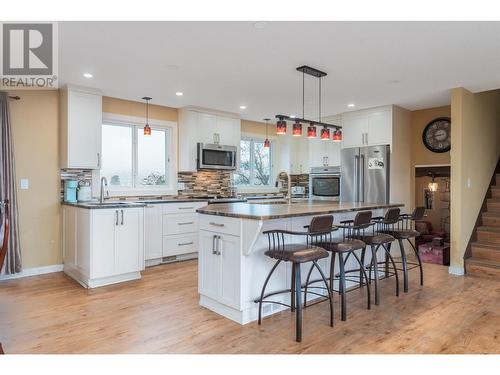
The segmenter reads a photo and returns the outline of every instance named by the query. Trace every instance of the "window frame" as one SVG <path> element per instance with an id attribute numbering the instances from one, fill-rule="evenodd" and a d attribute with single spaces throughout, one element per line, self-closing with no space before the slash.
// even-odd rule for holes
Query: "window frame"
<path id="1" fill-rule="evenodd" d="M 165 195 L 177 195 L 177 122 L 149 119 L 149 124 L 153 130 L 166 131 L 165 150 L 165 162 L 166 178 L 167 184 L 163 186 L 151 185 L 151 187 L 138 187 L 138 144 L 137 129 L 143 128 L 145 119 L 140 117 L 120 115 L 109 113 L 103 113 L 102 125 L 124 126 L 132 129 L 132 173 L 133 187 L 118 186 L 114 187 L 108 183 L 108 187 L 110 196 Z"/>
<path id="2" fill-rule="evenodd" d="M 242 135 L 239 142 L 244 141 L 250 141 L 250 183 L 247 185 L 236 185 L 237 190 L 268 190 L 273 187 L 272 183 L 273 173 L 273 153 L 274 141 L 271 141 L 269 153 L 269 162 L 270 166 L 269 175 L 270 175 L 269 180 L 270 180 L 268 185 L 252 185 L 255 178 L 254 156 L 255 150 L 255 143 L 264 143 L 265 139 L 258 136 L 246 135 Z M 241 161 L 241 147 L 239 147 L 239 158 Z M 240 172 L 241 164 L 240 167 L 237 172 Z"/>

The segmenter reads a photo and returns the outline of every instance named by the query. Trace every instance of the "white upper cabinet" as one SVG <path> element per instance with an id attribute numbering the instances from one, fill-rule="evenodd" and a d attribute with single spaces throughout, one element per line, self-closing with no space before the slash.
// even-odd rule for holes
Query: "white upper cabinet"
<path id="1" fill-rule="evenodd" d="M 98 91 L 93 89 L 77 86 L 69 85 L 61 90 L 60 99 L 60 134 L 61 138 L 60 143 L 61 147 L 60 158 L 60 163 L 62 168 L 79 168 L 96 169 L 100 168 L 101 162 L 101 137 L 102 115 L 102 94 Z"/>
<path id="2" fill-rule="evenodd" d="M 392 112 L 392 106 L 388 106 L 346 113 L 342 114 L 343 136 L 342 148 L 371 146 L 374 145 L 392 144 L 392 131 L 393 127 Z"/>
<path id="3" fill-rule="evenodd" d="M 178 122 L 179 124 L 179 171 L 196 171 L 197 167 L 197 143 L 217 143 L 239 147 L 240 143 L 241 129 L 241 122 L 237 115 L 201 109 L 193 107 L 187 107 L 179 110 Z"/>

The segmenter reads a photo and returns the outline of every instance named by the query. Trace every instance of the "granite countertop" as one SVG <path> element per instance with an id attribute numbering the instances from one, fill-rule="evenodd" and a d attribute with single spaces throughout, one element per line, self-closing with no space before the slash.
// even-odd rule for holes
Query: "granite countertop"
<path id="1" fill-rule="evenodd" d="M 394 207 L 403 207 L 403 204 L 393 203 L 386 204 L 380 203 L 330 202 L 305 201 L 290 204 L 262 203 L 255 204 L 249 203 L 240 203 L 214 204 L 198 209 L 197 212 L 203 214 L 239 218 L 259 220 L 264 220 L 302 216 L 318 215 L 325 214 L 380 209 Z"/>

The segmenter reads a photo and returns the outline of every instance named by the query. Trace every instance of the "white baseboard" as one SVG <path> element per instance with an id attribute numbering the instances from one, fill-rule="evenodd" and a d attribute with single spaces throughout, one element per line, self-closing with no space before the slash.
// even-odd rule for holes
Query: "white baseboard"
<path id="1" fill-rule="evenodd" d="M 449 272 L 449 274 L 460 276 L 463 276 L 465 274 L 464 269 L 464 267 L 450 266 L 448 270 Z"/>
<path id="2" fill-rule="evenodd" d="M 57 264 L 53 265 L 39 267 L 29 268 L 23 269 L 20 273 L 9 275 L 0 275 L 0 281 L 3 280 L 16 279 L 25 277 L 34 276 L 51 273 L 63 271 L 63 264 Z"/>

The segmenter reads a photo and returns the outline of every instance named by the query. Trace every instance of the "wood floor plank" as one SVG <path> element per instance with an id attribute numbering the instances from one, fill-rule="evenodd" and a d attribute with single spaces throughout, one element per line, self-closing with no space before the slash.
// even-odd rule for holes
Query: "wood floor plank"
<path id="1" fill-rule="evenodd" d="M 294 316 L 288 310 L 265 319 L 260 327 L 255 322 L 242 326 L 199 306 L 197 288 L 197 261 L 188 261 L 150 268 L 145 271 L 141 280 L 90 290 L 86 290 L 61 273 L 0 282 L 0 340 L 6 353 L 500 353 L 500 284 L 490 279 L 475 277 L 459 277 L 448 274 L 447 267 L 425 264 L 425 287 L 418 286 L 418 272 L 413 271 L 410 280 L 410 293 L 394 296 L 394 279 L 383 280 L 381 306 L 372 306 L 372 310 L 366 310 L 364 291 L 356 291 L 348 294 L 348 321 L 340 321 L 339 296 L 335 295 L 335 326 L 331 329 L 328 324 L 328 306 L 324 303 L 311 306 L 303 311 L 303 343 L 294 342 Z"/>

